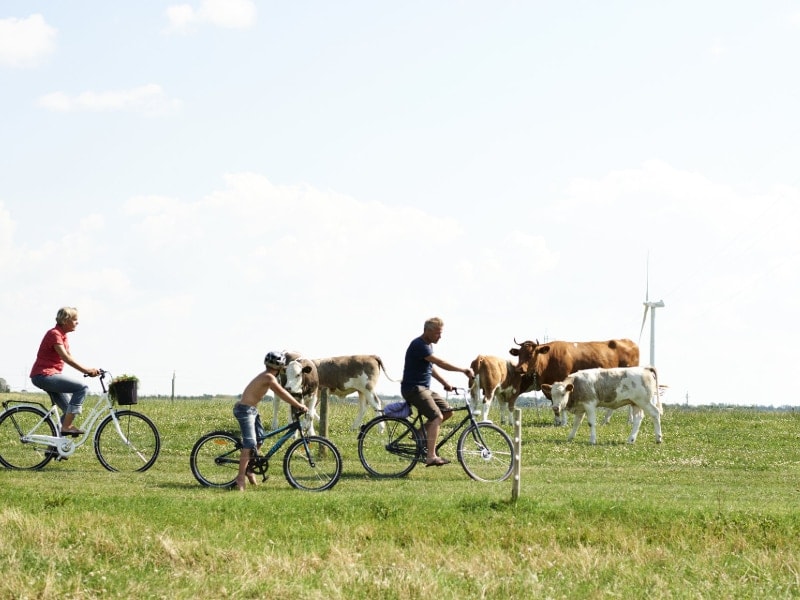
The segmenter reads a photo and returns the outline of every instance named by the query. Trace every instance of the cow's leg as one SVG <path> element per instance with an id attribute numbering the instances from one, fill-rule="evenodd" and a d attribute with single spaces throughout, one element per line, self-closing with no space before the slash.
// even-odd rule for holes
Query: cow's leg
<path id="1" fill-rule="evenodd" d="M 481 420 L 484 419 L 489 410 L 485 402 L 481 402 L 482 391 L 480 385 L 480 374 L 478 374 L 470 381 L 470 393 L 469 395 L 470 409 L 473 415 L 477 418 L 480 416 Z M 483 395 L 485 399 L 485 394 L 483 394 Z"/>
<path id="2" fill-rule="evenodd" d="M 641 407 L 635 406 L 632 412 L 633 414 L 633 422 L 632 426 L 631 433 L 628 439 L 628 443 L 632 444 L 636 441 L 640 427 L 644 412 Z"/>
<path id="3" fill-rule="evenodd" d="M 653 419 L 654 423 L 654 429 L 655 439 L 656 443 L 662 443 L 663 439 L 662 437 L 661 424 L 661 412 L 659 412 L 658 408 L 652 404 L 648 404 L 646 411 L 649 416 Z"/>
<path id="4" fill-rule="evenodd" d="M 358 392 L 359 402 L 359 406 L 358 413 L 354 421 L 351 426 L 351 430 L 355 431 L 359 429 L 363 421 L 364 417 L 366 413 L 368 401 L 364 392 L 360 391 Z"/>
<path id="5" fill-rule="evenodd" d="M 614 409 L 608 408 L 606 411 L 605 416 L 601 424 L 602 425 L 607 425 L 610 423 L 612 416 L 614 412 Z"/>
<path id="6" fill-rule="evenodd" d="M 566 440 L 570 441 L 573 440 L 581 423 L 582 423 L 584 416 L 584 411 L 580 411 L 575 413 L 574 422 L 572 429 L 568 435 Z"/>
<path id="7" fill-rule="evenodd" d="M 585 408 L 586 415 L 587 419 L 590 429 L 590 443 L 595 446 L 596 442 L 596 410 L 594 404 L 588 404 Z"/>
<path id="8" fill-rule="evenodd" d="M 316 409 L 317 405 L 317 393 L 315 393 L 309 397 L 304 399 L 308 410 L 307 414 L 308 422 L 308 428 L 307 435 L 316 435 L 315 430 L 314 423 L 315 419 L 318 420 L 319 416 Z"/>
<path id="9" fill-rule="evenodd" d="M 480 419 L 482 421 L 489 421 L 489 414 L 491 406 L 493 402 L 494 397 L 493 393 L 487 397 L 484 394 L 484 401 L 481 406 Z M 500 409 L 502 419 L 502 403 Z"/>

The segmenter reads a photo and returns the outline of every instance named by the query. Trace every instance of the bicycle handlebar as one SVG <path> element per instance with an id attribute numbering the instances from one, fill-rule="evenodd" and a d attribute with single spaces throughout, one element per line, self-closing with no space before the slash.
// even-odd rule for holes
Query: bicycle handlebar
<path id="1" fill-rule="evenodd" d="M 107 373 L 109 372 L 103 369 L 98 369 L 98 375 L 101 379 L 105 377 Z M 85 377 L 90 377 L 90 375 L 85 373 L 82 375 Z"/>

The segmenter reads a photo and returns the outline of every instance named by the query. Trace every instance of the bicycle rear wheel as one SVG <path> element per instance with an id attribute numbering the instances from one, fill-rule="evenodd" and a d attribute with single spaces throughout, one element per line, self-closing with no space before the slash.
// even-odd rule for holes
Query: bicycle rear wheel
<path id="1" fill-rule="evenodd" d="M 112 415 L 107 416 L 99 425 L 94 438 L 94 448 L 98 459 L 103 466 L 110 471 L 129 472 L 140 472 L 145 471 L 151 467 L 157 459 L 160 449 L 160 435 L 154 423 L 146 416 L 137 412 L 126 410 L 122 410 L 114 412 L 120 427 L 118 432 Z"/>
<path id="2" fill-rule="evenodd" d="M 416 438 L 412 425 L 404 419 L 381 416 L 373 419 L 363 426 L 358 436 L 358 452 L 360 461 L 367 472 L 376 477 L 387 478 L 405 476 L 413 470 L 421 456 L 423 451 Z"/>
<path id="3" fill-rule="evenodd" d="M 283 468 L 286 479 L 295 488 L 307 491 L 321 491 L 331 489 L 340 479 L 342 472 L 342 459 L 339 451 L 333 443 L 325 438 L 318 436 L 310 436 L 296 440 L 288 449 L 283 460 Z"/>
<path id="4" fill-rule="evenodd" d="M 498 482 L 503 481 L 509 477 L 512 471 L 514 460 L 513 445 L 510 437 L 499 427 L 491 423 L 479 422 L 467 428 L 460 437 L 457 447 L 458 460 L 468 475 L 475 480 L 485 482 Z"/>
<path id="5" fill-rule="evenodd" d="M 234 486 L 238 471 L 242 445 L 240 439 L 230 433 L 223 431 L 214 431 L 203 436 L 195 443 L 190 455 L 190 465 L 192 473 L 201 484 L 208 487 L 227 488 Z"/>
<path id="6" fill-rule="evenodd" d="M 37 470 L 45 466 L 56 454 L 55 448 L 49 445 L 37 442 L 21 442 L 21 436 L 30 433 L 42 420 L 45 416 L 44 412 L 31 406 L 17 406 L 5 411 L 0 417 L 0 461 L 5 467 L 14 469 Z M 54 424 L 48 417 L 37 430 L 36 433 L 42 435 L 56 436 L 56 429 Z"/>

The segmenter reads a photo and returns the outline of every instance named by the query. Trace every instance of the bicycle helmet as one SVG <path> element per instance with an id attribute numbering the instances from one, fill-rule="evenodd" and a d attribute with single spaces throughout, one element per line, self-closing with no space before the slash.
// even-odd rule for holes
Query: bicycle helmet
<path id="1" fill-rule="evenodd" d="M 286 367 L 287 361 L 285 353 L 281 352 L 271 352 L 273 351 L 267 353 L 264 360 L 265 366 L 271 368 L 280 370 Z"/>

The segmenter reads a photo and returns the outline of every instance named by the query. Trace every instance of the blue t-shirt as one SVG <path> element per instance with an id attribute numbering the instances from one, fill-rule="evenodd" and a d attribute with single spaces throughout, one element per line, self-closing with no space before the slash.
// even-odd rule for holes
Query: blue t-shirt
<path id="1" fill-rule="evenodd" d="M 433 354 L 433 349 L 431 344 L 427 344 L 420 336 L 411 341 L 406 352 L 404 368 L 402 380 L 401 391 L 402 392 L 421 386 L 426 388 L 430 387 L 433 365 L 426 358 Z"/>

